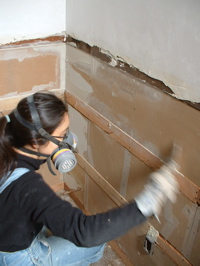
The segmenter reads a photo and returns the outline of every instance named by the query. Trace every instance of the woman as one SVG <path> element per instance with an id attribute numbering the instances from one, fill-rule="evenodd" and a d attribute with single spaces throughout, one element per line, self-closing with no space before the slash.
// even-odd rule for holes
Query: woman
<path id="1" fill-rule="evenodd" d="M 102 256 L 105 243 L 122 235 L 132 228 L 144 222 L 146 218 L 154 214 L 159 214 L 161 208 L 167 199 L 174 200 L 178 189 L 176 181 L 170 168 L 163 166 L 159 171 L 152 174 L 149 183 L 136 199 L 124 206 L 104 213 L 88 216 L 84 215 L 81 210 L 72 206 L 57 196 L 42 179 L 41 175 L 36 172 L 44 162 L 48 161 L 50 172 L 52 163 L 62 172 L 70 171 L 76 164 L 74 153 L 76 138 L 69 130 L 68 106 L 53 94 L 45 92 L 39 92 L 21 100 L 15 109 L 8 115 L 0 118 L 0 193 L 0 265 L 62 265 L 88 265 L 99 260 Z M 48 237 L 45 227 L 54 234 Z"/>

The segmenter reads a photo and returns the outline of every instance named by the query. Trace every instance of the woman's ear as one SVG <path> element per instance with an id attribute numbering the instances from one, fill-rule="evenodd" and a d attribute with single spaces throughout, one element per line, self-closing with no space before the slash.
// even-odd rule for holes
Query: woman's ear
<path id="1" fill-rule="evenodd" d="M 32 139 L 31 144 L 32 148 L 38 150 L 39 146 L 38 142 L 36 140 Z"/>
<path id="2" fill-rule="evenodd" d="M 40 146 L 45 144 L 46 142 L 47 144 L 47 140 L 43 139 L 44 138 L 40 138 L 38 139 L 32 139 L 31 141 L 31 145 L 33 149 L 39 149 Z"/>

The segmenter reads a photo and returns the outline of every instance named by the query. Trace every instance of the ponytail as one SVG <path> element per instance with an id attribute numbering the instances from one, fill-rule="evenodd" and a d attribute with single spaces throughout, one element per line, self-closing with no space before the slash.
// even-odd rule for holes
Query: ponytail
<path id="1" fill-rule="evenodd" d="M 11 136 L 8 134 L 8 130 L 7 129 L 10 125 L 10 117 L 7 115 L 5 116 L 0 117 L 0 163 L 0 179 L 1 179 L 8 174 L 9 171 L 15 166 L 16 158 L 16 153 L 12 147 L 11 141 L 10 140 Z"/>

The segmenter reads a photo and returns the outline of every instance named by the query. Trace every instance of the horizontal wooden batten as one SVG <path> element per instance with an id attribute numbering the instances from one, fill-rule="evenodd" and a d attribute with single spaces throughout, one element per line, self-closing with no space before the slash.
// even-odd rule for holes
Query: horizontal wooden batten
<path id="1" fill-rule="evenodd" d="M 128 201 L 118 193 L 118 191 L 113 188 L 93 167 L 79 154 L 77 154 L 78 163 L 79 165 L 92 179 L 113 201 L 117 206 L 121 206 L 128 203 Z M 160 235 L 159 235 L 156 242 L 156 245 L 170 257 L 174 261 L 179 265 L 186 266 L 191 265 L 191 263 L 175 248 L 166 240 Z M 147 221 L 142 228 L 143 229 L 140 229 L 142 234 L 146 235 L 149 229 L 150 225 Z"/>
<path id="2" fill-rule="evenodd" d="M 122 130 L 107 119 L 91 107 L 70 93 L 65 91 L 65 96 L 66 100 L 71 106 L 88 119 L 108 134 L 125 148 L 149 167 L 154 170 L 158 169 L 164 162 L 162 160 L 152 153 L 137 141 L 131 137 Z M 200 188 L 189 180 L 189 179 L 179 172 L 177 172 L 176 176 L 180 186 L 180 191 L 189 199 L 193 202 L 199 204 L 200 200 Z"/>

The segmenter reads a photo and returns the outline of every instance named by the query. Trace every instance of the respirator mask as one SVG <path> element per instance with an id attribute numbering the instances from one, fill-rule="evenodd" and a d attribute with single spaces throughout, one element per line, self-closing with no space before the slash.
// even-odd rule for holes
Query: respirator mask
<path id="1" fill-rule="evenodd" d="M 73 133 L 69 131 L 67 132 L 62 141 L 60 141 L 53 136 L 52 136 L 42 128 L 41 122 L 35 105 L 33 95 L 27 96 L 27 100 L 30 112 L 32 118 L 33 124 L 24 119 L 19 113 L 16 107 L 15 111 L 14 109 L 14 114 L 16 118 L 21 124 L 30 129 L 38 132 L 45 138 L 54 143 L 58 146 L 52 153 L 53 154 L 49 155 L 38 152 L 33 151 L 26 148 L 21 148 L 19 149 L 27 153 L 46 157 L 47 159 L 47 164 L 50 172 L 54 175 L 56 175 L 52 169 L 51 164 L 52 163 L 58 171 L 62 173 L 66 173 L 70 171 L 76 166 L 77 162 L 77 161 L 75 154 L 73 154 L 78 152 L 75 150 L 77 146 L 78 140 L 77 136 Z"/>

